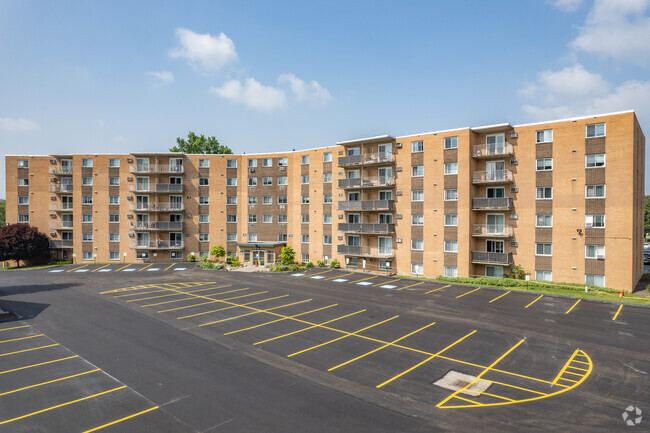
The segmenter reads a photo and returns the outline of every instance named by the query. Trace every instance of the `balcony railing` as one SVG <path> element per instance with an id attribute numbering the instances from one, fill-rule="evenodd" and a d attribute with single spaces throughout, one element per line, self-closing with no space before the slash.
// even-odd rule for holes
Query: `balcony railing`
<path id="1" fill-rule="evenodd" d="M 347 188 L 349 189 L 356 188 L 387 187 L 394 186 L 395 178 L 391 176 L 378 176 L 374 177 L 354 178 L 339 179 L 338 184 L 339 188 Z"/>
<path id="2" fill-rule="evenodd" d="M 363 200 L 361 201 L 344 201 L 338 202 L 338 210 L 349 211 L 394 211 L 394 200 Z"/>
<path id="3" fill-rule="evenodd" d="M 55 230 L 72 230 L 73 228 L 73 224 L 72 222 L 52 221 L 49 224 L 49 228 Z"/>
<path id="4" fill-rule="evenodd" d="M 140 203 L 130 203 L 130 210 L 134 211 L 145 212 L 169 212 L 184 211 L 184 203 L 172 203 L 164 202 L 162 203 L 150 203 L 146 204 Z"/>
<path id="5" fill-rule="evenodd" d="M 73 241 L 71 240 L 50 240 L 49 243 L 49 247 L 52 249 L 73 248 Z"/>
<path id="6" fill-rule="evenodd" d="M 136 230 L 169 231 L 182 230 L 184 226 L 183 222 L 158 221 L 152 222 L 146 222 L 138 221 L 131 224 L 131 227 Z"/>
<path id="7" fill-rule="evenodd" d="M 147 166 L 130 165 L 130 172 L 136 174 L 180 174 L 184 173 L 184 165 L 145 165 Z"/>
<path id="8" fill-rule="evenodd" d="M 144 192 L 167 193 L 182 193 L 184 190 L 184 184 L 167 184 L 159 183 L 157 184 L 142 185 L 132 184 L 130 186 L 130 191 L 135 192 Z"/>
<path id="9" fill-rule="evenodd" d="M 338 231 L 359 233 L 378 234 L 384 234 L 393 233 L 395 230 L 395 224 L 388 224 L 358 223 L 338 223 Z"/>
<path id="10" fill-rule="evenodd" d="M 130 244 L 132 249 L 180 249 L 184 248 L 184 242 L 182 241 L 158 240 L 148 241 L 133 240 Z"/>
<path id="11" fill-rule="evenodd" d="M 502 145 L 488 144 L 484 144 L 476 145 L 472 146 L 472 157 L 479 159 L 487 159 L 493 157 L 503 157 L 507 155 L 513 155 L 513 148 L 512 144 L 506 142 Z"/>
<path id="12" fill-rule="evenodd" d="M 477 210 L 508 210 L 512 208 L 513 202 L 511 198 L 499 197 L 501 198 L 472 198 L 472 209 Z"/>
<path id="13" fill-rule="evenodd" d="M 478 224 L 474 224 L 473 229 L 472 236 L 479 237 L 512 237 L 512 227 L 507 225 L 492 224 L 484 225 Z"/>
<path id="14" fill-rule="evenodd" d="M 72 175 L 73 171 L 72 167 L 50 167 L 49 169 L 49 173 L 51 174 L 58 175 Z"/>
<path id="15" fill-rule="evenodd" d="M 511 170 L 493 170 L 491 171 L 478 171 L 474 172 L 472 179 L 472 183 L 477 184 L 504 183 L 509 183 L 513 181 L 513 176 Z"/>
<path id="16" fill-rule="evenodd" d="M 50 203 L 49 206 L 49 210 L 59 212 L 71 212 L 73 211 L 73 207 L 70 203 L 70 205 L 65 205 L 58 203 Z"/>
<path id="17" fill-rule="evenodd" d="M 354 256 L 379 257 L 393 257 L 394 255 L 392 248 L 390 249 L 381 249 L 372 247 L 364 246 L 338 245 L 337 248 L 337 253 L 340 254 Z"/>
<path id="18" fill-rule="evenodd" d="M 59 193 L 72 193 L 73 191 L 73 185 L 54 184 L 50 184 L 49 186 L 49 190 L 50 192 Z"/>
<path id="19" fill-rule="evenodd" d="M 512 253 L 500 253 L 477 251 L 471 251 L 472 263 L 479 264 L 511 265 L 512 263 Z"/>
<path id="20" fill-rule="evenodd" d="M 359 155 L 352 155 L 338 158 L 338 162 L 339 166 L 369 165 L 376 164 L 393 163 L 395 158 L 393 153 L 385 152 L 370 152 Z"/>

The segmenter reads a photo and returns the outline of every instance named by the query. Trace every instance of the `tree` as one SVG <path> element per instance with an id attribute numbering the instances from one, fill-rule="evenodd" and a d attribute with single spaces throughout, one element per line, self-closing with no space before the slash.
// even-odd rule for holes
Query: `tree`
<path id="1" fill-rule="evenodd" d="M 20 260 L 27 260 L 49 256 L 49 240 L 47 236 L 28 224 L 20 223 L 0 227 L 0 261 L 11 260 L 15 260 L 20 267 Z"/>
<path id="2" fill-rule="evenodd" d="M 176 139 L 177 145 L 170 149 L 171 152 L 180 152 L 188 154 L 233 154 L 232 150 L 226 146 L 220 144 L 214 136 L 210 137 L 206 137 L 203 135 L 197 136 L 194 132 L 190 131 L 187 140 L 179 137 Z"/>
<path id="3" fill-rule="evenodd" d="M 644 239 L 646 234 L 650 233 L 650 196 L 646 195 L 645 197 L 645 201 L 644 226 Z"/>
<path id="4" fill-rule="evenodd" d="M 290 265 L 294 263 L 295 257 L 295 252 L 292 247 L 288 246 L 284 246 L 286 247 L 283 247 L 280 253 L 280 259 L 282 264 L 285 265 Z"/>
<path id="5" fill-rule="evenodd" d="M 221 245 L 217 245 L 212 247 L 210 251 L 211 255 L 215 256 L 216 260 L 220 262 L 220 258 L 225 256 L 226 252 L 225 248 Z"/>
<path id="6" fill-rule="evenodd" d="M 0 227 L 4 226 L 6 222 L 6 204 L 5 200 L 0 200 Z"/>

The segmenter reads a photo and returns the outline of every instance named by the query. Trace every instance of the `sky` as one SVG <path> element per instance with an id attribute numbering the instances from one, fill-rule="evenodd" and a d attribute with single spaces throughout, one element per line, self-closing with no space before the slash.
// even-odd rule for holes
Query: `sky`
<path id="1" fill-rule="evenodd" d="M 646 135 L 650 135 L 650 0 L 406 1 L 243 1 L 74 1 L 0 0 L 0 154 L 115 153 L 166 151 L 190 131 L 215 137 L 238 154 L 331 146 L 338 141 L 385 134 L 396 136 L 439 130 L 507 122 L 516 124 L 634 109 Z M 0 161 L 0 198 L 6 197 L 4 157 Z"/>

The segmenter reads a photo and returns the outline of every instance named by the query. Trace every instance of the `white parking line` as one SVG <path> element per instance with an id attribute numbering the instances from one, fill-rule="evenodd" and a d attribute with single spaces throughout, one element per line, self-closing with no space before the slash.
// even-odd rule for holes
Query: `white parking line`
<path id="1" fill-rule="evenodd" d="M 394 289 L 398 287 L 399 286 L 393 285 L 382 285 L 378 287 L 388 289 Z"/>
<path id="2" fill-rule="evenodd" d="M 78 269 L 80 270 L 76 270 L 73 272 L 88 272 L 88 269 Z"/>
<path id="3" fill-rule="evenodd" d="M 147 271 L 158 271 L 161 269 L 159 268 L 149 268 L 151 269 L 147 269 Z"/>
<path id="4" fill-rule="evenodd" d="M 63 272 L 63 269 L 59 269 L 57 270 L 52 270 L 48 272 L 52 272 L 50 273 L 54 272 L 53 273 Z"/>
<path id="5" fill-rule="evenodd" d="M 340 278 L 332 280 L 334 282 L 344 282 L 348 281 L 347 279 Z"/>
<path id="6" fill-rule="evenodd" d="M 137 269 L 131 268 L 129 269 L 125 269 L 121 272 L 132 272 L 136 270 Z"/>
<path id="7" fill-rule="evenodd" d="M 295 274 L 291 274 L 291 276 L 298 277 L 300 277 L 305 275 L 307 274 L 301 273 L 293 273 Z"/>
<path id="8" fill-rule="evenodd" d="M 113 270 L 109 269 L 102 269 L 98 270 L 98 272 L 110 272 Z"/>
<path id="9" fill-rule="evenodd" d="M 365 281 L 361 282 L 355 283 L 359 285 L 364 285 L 364 286 L 368 285 L 372 285 L 373 284 L 372 282 Z"/>

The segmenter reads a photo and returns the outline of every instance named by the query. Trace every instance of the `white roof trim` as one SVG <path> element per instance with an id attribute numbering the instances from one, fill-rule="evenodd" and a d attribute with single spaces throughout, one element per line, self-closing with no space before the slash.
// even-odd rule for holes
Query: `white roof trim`
<path id="1" fill-rule="evenodd" d="M 339 145 L 343 145 L 343 144 L 359 142 L 364 141 L 368 141 L 382 139 L 393 139 L 395 138 L 387 134 L 384 135 L 382 135 L 371 137 L 369 137 L 357 139 L 342 141 L 337 142 L 336 144 Z"/>
<path id="2" fill-rule="evenodd" d="M 423 133 L 413 134 L 402 136 L 398 136 L 397 139 L 407 138 L 420 136 L 427 135 L 439 134 L 443 133 L 459 131 L 468 129 L 472 129 L 469 127 L 460 127 L 462 128 L 458 128 L 443 130 L 436 131 Z"/>
<path id="3" fill-rule="evenodd" d="M 636 110 L 626 110 L 624 111 L 614 112 L 599 114 L 567 118 L 547 121 L 532 123 L 513 125 L 513 127 L 522 127 L 538 125 L 553 123 L 568 121 L 581 120 L 606 116 L 618 115 L 623 114 L 630 113 L 634 113 Z"/>

